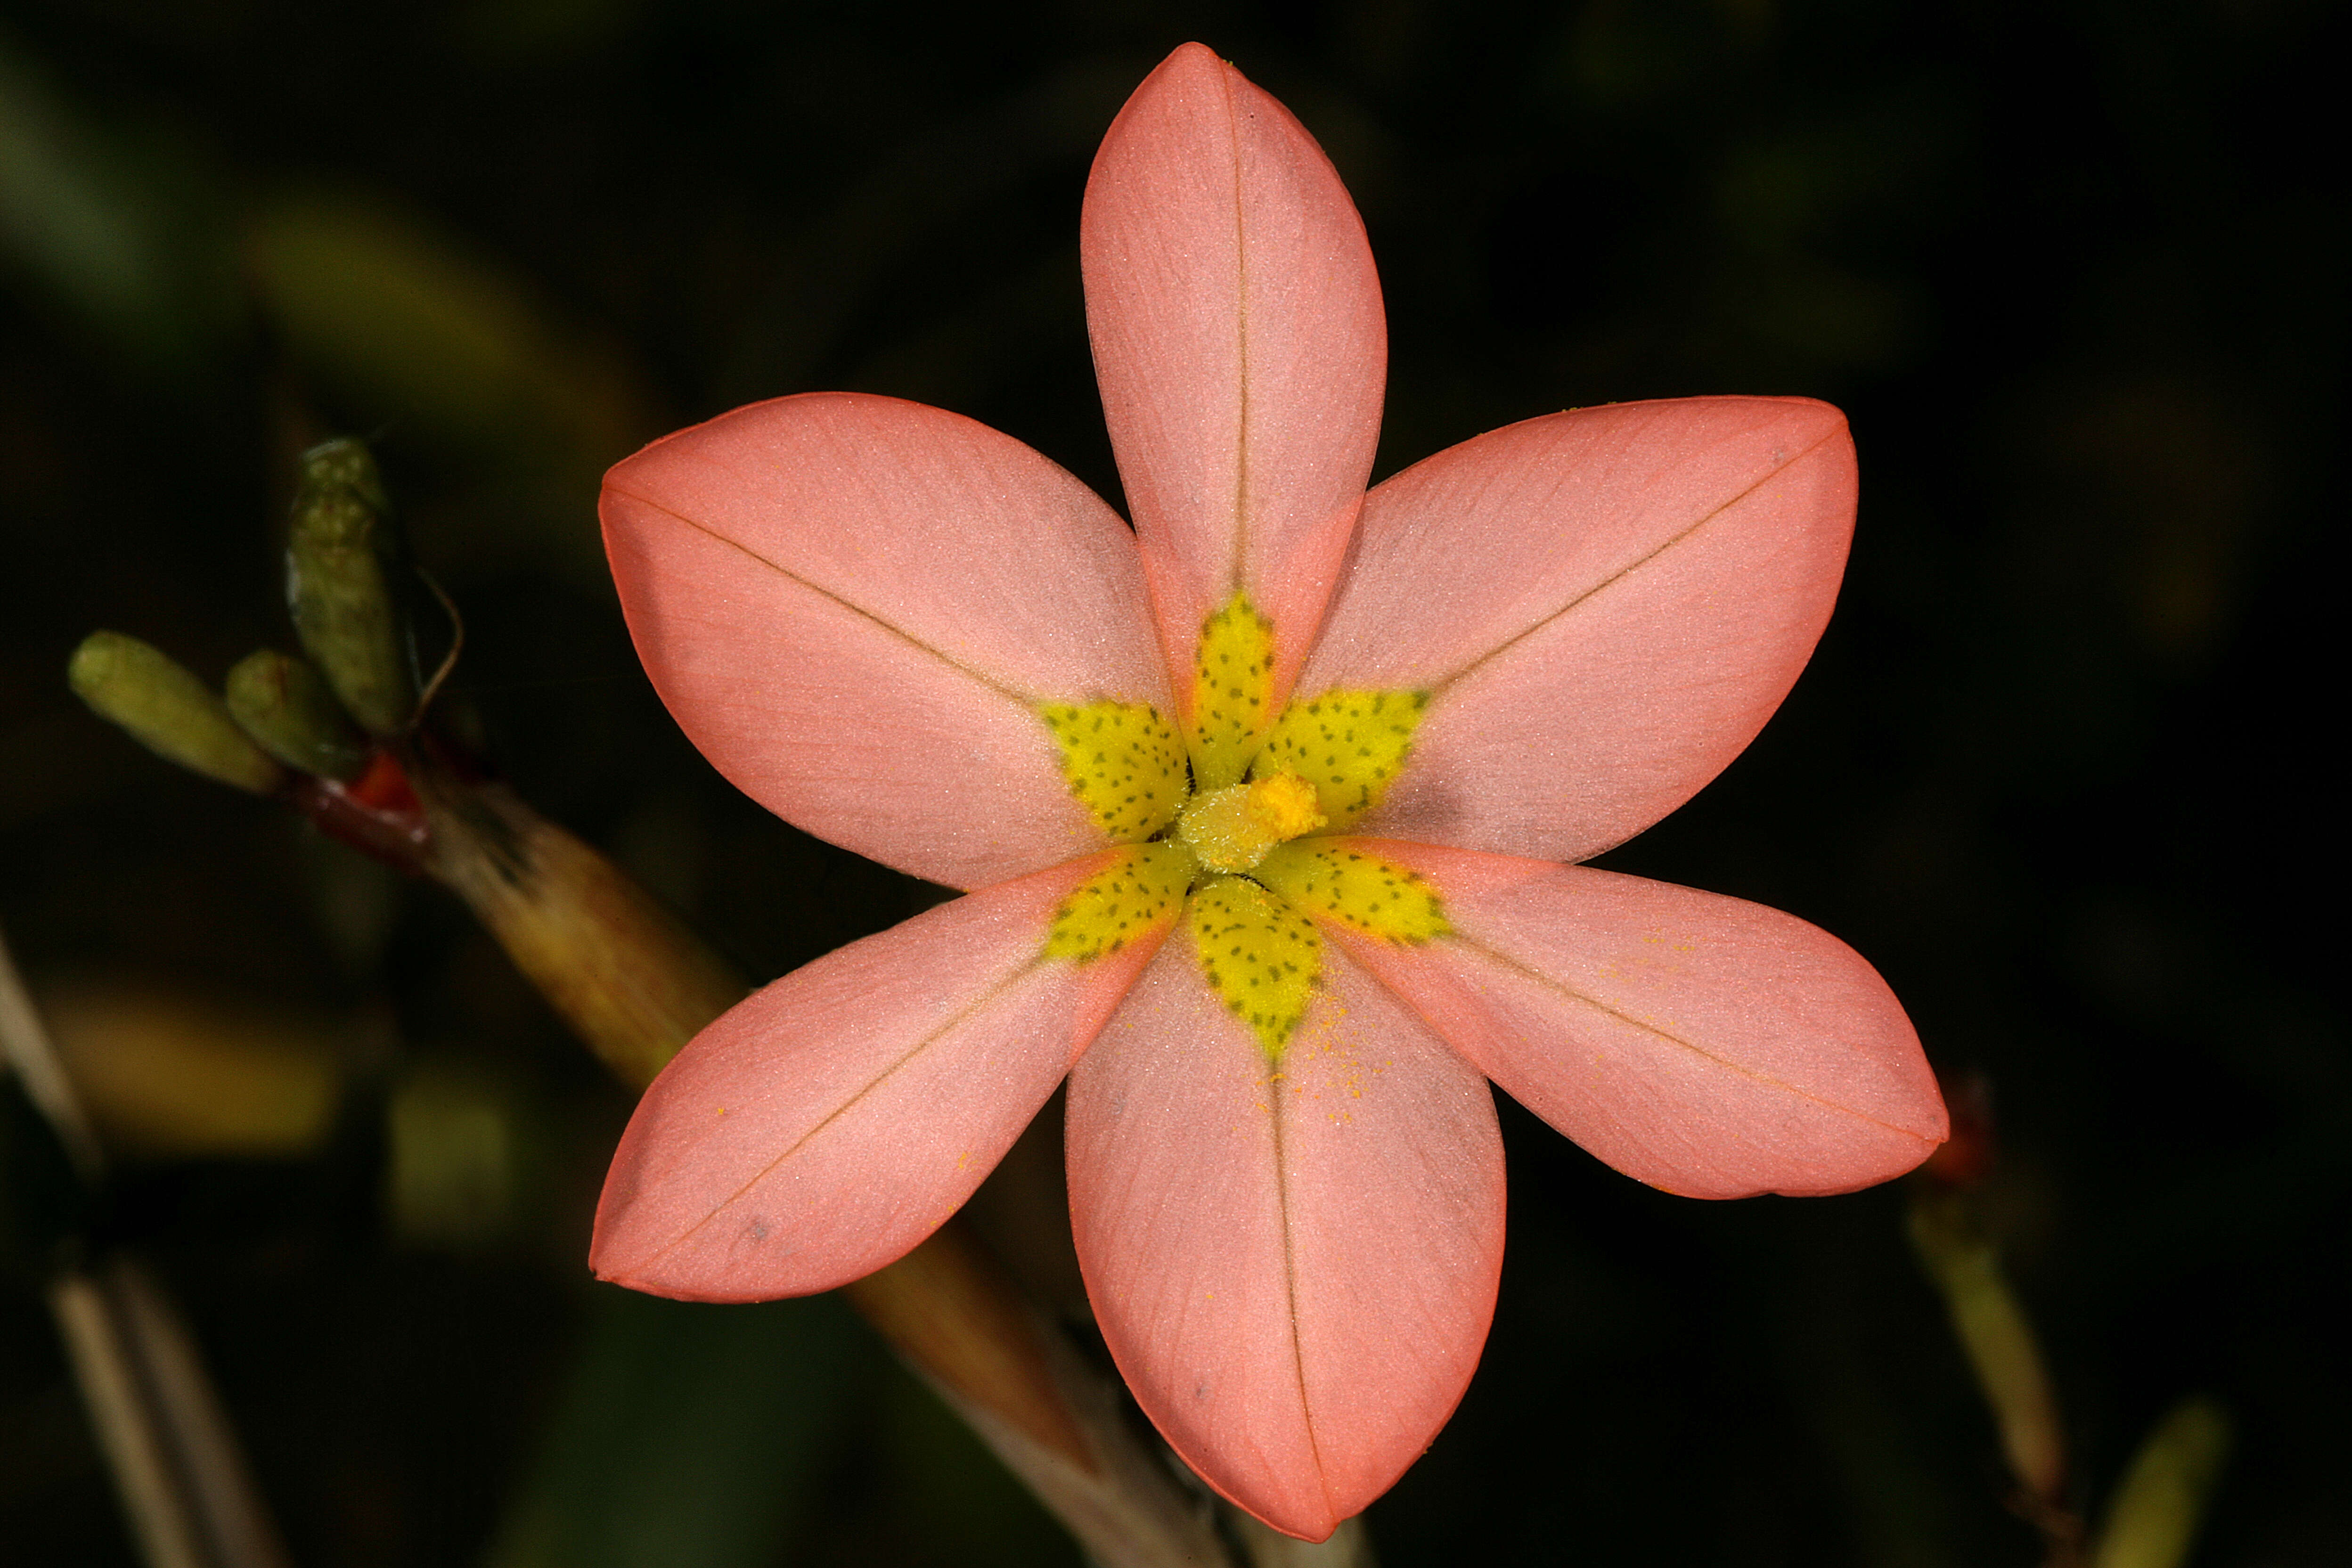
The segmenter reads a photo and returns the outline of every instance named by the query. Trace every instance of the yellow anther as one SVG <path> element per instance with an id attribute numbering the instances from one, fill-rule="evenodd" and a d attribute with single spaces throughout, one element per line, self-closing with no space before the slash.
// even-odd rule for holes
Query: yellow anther
<path id="1" fill-rule="evenodd" d="M 1328 819 L 1320 812 L 1317 788 L 1295 773 L 1282 772 L 1246 785 L 1247 808 L 1250 817 L 1274 835 L 1275 842 L 1285 841 L 1326 827 Z"/>
<path id="2" fill-rule="evenodd" d="M 1308 701 L 1290 704 L 1254 759 L 1252 773 L 1267 776 L 1278 772 L 1296 772 L 1315 785 L 1334 829 L 1343 832 L 1377 803 L 1411 754 L 1413 736 L 1429 700 L 1427 692 L 1406 690 L 1329 690 Z"/>
<path id="3" fill-rule="evenodd" d="M 1237 872 L 1252 869 L 1276 845 L 1327 826 L 1313 785 L 1287 772 L 1244 784 L 1236 784 L 1195 796 L 1180 816 L 1175 837 L 1192 849 L 1202 866 L 1216 871 Z"/>

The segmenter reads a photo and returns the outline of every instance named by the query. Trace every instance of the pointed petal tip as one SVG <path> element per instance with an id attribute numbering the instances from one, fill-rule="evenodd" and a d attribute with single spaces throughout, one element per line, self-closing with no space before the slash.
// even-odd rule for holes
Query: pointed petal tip
<path id="1" fill-rule="evenodd" d="M 1848 431 L 1848 418 L 1838 405 L 1809 395 L 1732 394 L 1640 400 L 1596 406 L 1663 415 L 1685 414 L 1695 421 L 1744 422 L 1756 430 L 1776 426 L 1787 433 L 1800 448 L 1808 447 Z"/>
<path id="2" fill-rule="evenodd" d="M 1122 108 L 1121 116 L 1135 113 L 1163 93 L 1181 94 L 1209 87 L 1223 88 L 1229 83 L 1237 83 L 1254 91 L 1257 90 L 1240 69 L 1213 47 L 1197 40 L 1178 46 L 1139 83 Z"/>
<path id="3" fill-rule="evenodd" d="M 1360 216 L 1325 152 L 1285 106 L 1202 45 L 1177 48 L 1136 89 L 1108 129 L 1092 167 L 1081 215 L 1081 252 L 1091 342 L 1108 422 L 1171 669 L 1189 669 L 1202 622 L 1240 590 L 1289 635 L 1276 647 L 1276 697 L 1289 684 L 1318 624 L 1356 521 L 1378 437 L 1387 342 L 1376 268 Z"/>
<path id="4" fill-rule="evenodd" d="M 1171 1438 L 1171 1445 L 1191 1470 L 1223 1500 L 1278 1533 L 1316 1545 L 1327 1542 L 1345 1521 L 1370 1505 L 1386 1487 L 1348 1502 L 1326 1496 L 1297 1496 L 1288 1488 L 1286 1477 L 1271 1472 L 1265 1476 L 1245 1475 L 1231 1456 L 1208 1452 Z"/>
<path id="5" fill-rule="evenodd" d="M 1856 497 L 1853 442 L 1836 408 L 1803 398 L 1715 397 L 1601 405 L 1530 419 L 1472 438 L 1382 483 L 1366 500 L 1355 559 L 1298 689 L 1310 696 L 1335 689 L 1412 689 L 1432 693 L 1410 766 L 1359 828 L 1397 837 L 1574 863 L 1625 840 L 1695 795 L 1756 736 L 1801 673 L 1829 618 L 1845 562 Z"/>
<path id="6" fill-rule="evenodd" d="M 1392 841 L 1356 839 L 1380 857 L 1422 873 L 1443 892 L 1454 936 L 1413 950 L 1370 942 L 1338 925 L 1326 931 L 1515 1099 L 1607 1163 L 1645 1184 L 1685 1196 L 1824 1195 L 1878 1184 L 1918 1165 L 1945 1136 L 1948 1118 L 1914 1028 L 1885 981 L 1851 947 L 1793 916 L 1735 900 L 1607 872 Z"/>
<path id="7" fill-rule="evenodd" d="M 1070 891 L 1112 858 L 1093 857 L 957 900 L 815 961 L 758 992 L 702 1031 L 651 1085 L 620 1142 L 600 1202 L 590 1261 L 598 1275 L 636 1289 L 683 1300 L 746 1301 L 812 1294 L 856 1279 L 901 1258 L 961 1205 L 1050 1094 L 1125 994 L 1157 939 L 1080 965 L 1042 957 L 1056 910 Z"/>
<path id="8" fill-rule="evenodd" d="M 589 1270 L 596 1280 L 643 1294 L 683 1301 L 740 1304 L 816 1291 L 826 1287 L 814 1286 L 805 1291 L 759 1290 L 704 1269 L 663 1268 L 670 1239 L 663 1236 L 647 1237 L 631 1216 L 634 1185 L 617 1159 L 600 1196 L 588 1257 Z"/>
<path id="9" fill-rule="evenodd" d="M 1227 61 L 1212 47 L 1199 41 L 1190 41 L 1177 47 L 1153 71 L 1152 76 L 1170 70 L 1228 70 L 1233 68 Z"/>
<path id="10" fill-rule="evenodd" d="M 1895 1125 L 1888 1130 L 1897 1135 L 1875 1152 L 1879 1158 L 1874 1163 L 1849 1164 L 1811 1181 L 1783 1178 L 1747 1192 L 1702 1192 L 1676 1194 L 1708 1199 L 1771 1195 L 1789 1197 L 1828 1197 L 1865 1191 L 1906 1176 L 1924 1163 L 1947 1139 L 1940 1133 L 1932 1135 Z"/>
<path id="11" fill-rule="evenodd" d="M 1226 1501 L 1273 1531 L 1314 1546 L 1328 1542 L 1353 1512 L 1344 1513 L 1329 1509 L 1301 1511 L 1273 1505 L 1261 1506 L 1236 1496 L 1213 1481 L 1209 1483 Z M 1372 1500 L 1367 1500 L 1353 1511 L 1359 1511 Z"/>
<path id="12" fill-rule="evenodd" d="M 618 1163 L 608 1177 L 594 1222 L 587 1263 L 595 1280 L 643 1294 L 686 1302 L 740 1305 L 814 1295 L 846 1285 L 896 1261 L 914 1242 L 894 1256 L 874 1258 L 823 1271 L 802 1271 L 798 1277 L 780 1279 L 770 1271 L 712 1266 L 709 1258 L 679 1247 L 667 1232 L 652 1235 L 628 1213 L 633 1198 L 625 1190 Z"/>
<path id="13" fill-rule="evenodd" d="M 643 1294 L 677 1301 L 719 1305 L 745 1305 L 816 1295 L 846 1286 L 898 1261 L 914 1247 L 911 1244 L 897 1254 L 856 1268 L 792 1280 L 786 1286 L 757 1278 L 736 1279 L 693 1268 L 672 1270 L 661 1267 L 657 1257 L 635 1263 L 600 1267 L 592 1254 L 591 1273 L 597 1281 Z"/>

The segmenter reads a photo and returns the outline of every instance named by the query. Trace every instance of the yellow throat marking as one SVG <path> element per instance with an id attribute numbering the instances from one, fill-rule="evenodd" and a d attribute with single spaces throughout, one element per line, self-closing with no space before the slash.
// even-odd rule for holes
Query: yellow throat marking
<path id="1" fill-rule="evenodd" d="M 1074 889 L 1056 908 L 1042 956 L 1084 963 L 1147 938 L 1156 940 L 1174 922 L 1198 869 L 1197 861 L 1180 846 L 1169 842 L 1130 846 L 1120 851 L 1118 860 Z"/>
<path id="2" fill-rule="evenodd" d="M 1436 890 L 1419 873 L 1362 850 L 1348 840 L 1326 837 L 1283 845 L 1271 851 L 1253 873 L 1258 881 L 1311 917 L 1397 945 L 1419 945 L 1453 931 Z"/>
<path id="3" fill-rule="evenodd" d="M 1425 710 L 1429 694 L 1419 690 L 1328 690 L 1307 701 L 1290 703 L 1254 759 L 1253 773 L 1295 773 L 1315 785 L 1322 811 L 1335 830 L 1343 830 L 1379 803 L 1386 788 L 1411 754 L 1413 735 Z"/>
<path id="4" fill-rule="evenodd" d="M 1046 704 L 1038 712 L 1060 747 L 1063 773 L 1071 790 L 1108 837 L 1118 842 L 1140 842 L 1171 823 L 1189 793 L 1184 750 L 1173 727 L 1150 704 L 1105 700 L 1084 704 Z"/>
<path id="5" fill-rule="evenodd" d="M 1189 735 L 1198 789 L 1206 793 L 1241 782 L 1276 717 L 1272 703 L 1275 655 L 1275 625 L 1238 592 L 1232 600 L 1204 621 L 1196 658 Z"/>
<path id="6" fill-rule="evenodd" d="M 1277 1058 L 1303 1019 L 1321 973 L 1321 940 L 1310 920 L 1254 881 L 1238 876 L 1214 876 L 1192 896 L 1190 924 L 1204 980 L 1228 1009 L 1253 1031 L 1267 1056 Z"/>
<path id="7" fill-rule="evenodd" d="M 1041 956 L 1081 964 L 1165 934 L 1185 915 L 1202 979 L 1276 1064 L 1306 1016 L 1322 974 L 1322 923 L 1395 944 L 1420 944 L 1451 932 L 1439 895 L 1416 873 L 1334 837 L 1375 806 L 1409 756 L 1429 694 L 1412 690 L 1332 690 L 1274 712 L 1275 626 L 1239 593 L 1202 624 L 1188 721 L 1181 731 L 1150 704 L 1111 700 L 1040 706 L 1071 791 L 1108 837 L 1124 846 L 1114 861 L 1072 890 L 1056 909 Z"/>

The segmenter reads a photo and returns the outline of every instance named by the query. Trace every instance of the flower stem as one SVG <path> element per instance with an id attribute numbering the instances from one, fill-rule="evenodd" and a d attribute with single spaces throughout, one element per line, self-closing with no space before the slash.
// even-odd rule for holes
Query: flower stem
<path id="1" fill-rule="evenodd" d="M 2065 1502 L 2066 1454 L 2057 1404 L 2038 1339 L 1966 1190 L 1937 1191 L 1916 1187 L 1909 1213 L 1909 1236 L 1927 1272 L 1942 1295 L 1957 1336 L 1996 1422 L 2005 1459 L 2018 1485 L 2012 1506 L 2043 1534 L 2046 1568 L 2078 1568 L 2084 1560 L 2082 1520 Z"/>
<path id="2" fill-rule="evenodd" d="M 897 1263 L 845 1289 L 844 1295 L 1107 1568 L 1223 1568 L 1229 1562 L 1202 1508 L 1189 1500 L 1130 1430 L 1118 1386 L 1087 1363 L 961 1223 L 953 1220 Z M 406 747 L 401 756 L 428 826 L 422 868 L 464 900 L 559 1014 L 619 1079 L 639 1090 L 702 1028 L 744 995 L 749 987 L 721 959 L 601 854 L 540 816 L 505 786 L 468 781 L 424 748 Z"/>

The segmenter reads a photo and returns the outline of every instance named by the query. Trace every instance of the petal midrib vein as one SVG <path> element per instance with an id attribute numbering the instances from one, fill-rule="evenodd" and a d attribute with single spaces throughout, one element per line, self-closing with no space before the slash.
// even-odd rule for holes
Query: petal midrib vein
<path id="1" fill-rule="evenodd" d="M 1801 1088 L 1779 1078 L 1719 1055 L 1663 1027 L 1629 1014 L 1457 931 L 1442 940 L 1480 956 L 1510 973 L 1687 1052 L 1739 1077 L 1865 1122 L 1914 1139 L 1927 1135 Z M 1382 979 L 1371 964 L 1361 964 L 1372 977 L 1442 1038 L 1451 1038 L 1447 1030 L 1412 999 Z M 1356 933 L 1318 919 L 1318 923 L 1347 950 L 1354 951 L 1360 939 Z"/>
<path id="2" fill-rule="evenodd" d="M 1270 1125 L 1276 1200 L 1281 1220 L 1286 1318 L 1303 1424 L 1318 1485 L 1323 1489 L 1326 1512 L 1335 1514 L 1305 1367 L 1304 1333 L 1300 1321 L 1295 1226 L 1285 1139 L 1286 1076 L 1276 1072 L 1269 1081 Z"/>
<path id="3" fill-rule="evenodd" d="M 1221 69 L 1218 79 L 1225 100 L 1226 121 L 1232 149 L 1235 289 L 1235 322 L 1237 389 L 1234 504 L 1231 552 L 1231 580 L 1224 588 L 1227 595 L 1247 589 L 1249 531 L 1251 368 L 1250 363 L 1248 240 L 1241 127 L 1233 100 L 1233 84 L 1228 73 Z"/>
<path id="4" fill-rule="evenodd" d="M 988 987 L 982 994 L 941 1022 L 817 1121 L 700 1218 L 634 1268 L 646 1269 L 686 1244 L 767 1179 L 821 1134 L 923 1054 L 995 1002 L 1003 994 L 1044 964 L 1043 958 L 1031 958 Z"/>
<path id="5" fill-rule="evenodd" d="M 1675 534 L 1488 649 L 1472 658 L 1467 663 L 1426 686 L 1433 702 L 1454 685 L 1564 617 L 1685 542 L 1768 485 L 1790 472 L 1833 437 L 1829 433 L 1775 467 Z"/>
<path id="6" fill-rule="evenodd" d="M 613 491 L 742 554 L 799 587 L 835 605 L 1009 700 L 1030 710 L 1048 699 L 1045 695 L 1024 692 L 973 667 L 877 613 L 766 556 L 730 535 L 677 510 L 660 501 L 615 486 Z"/>

